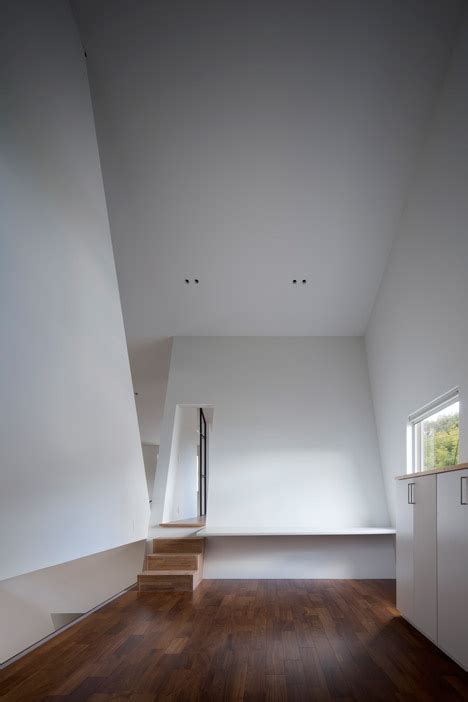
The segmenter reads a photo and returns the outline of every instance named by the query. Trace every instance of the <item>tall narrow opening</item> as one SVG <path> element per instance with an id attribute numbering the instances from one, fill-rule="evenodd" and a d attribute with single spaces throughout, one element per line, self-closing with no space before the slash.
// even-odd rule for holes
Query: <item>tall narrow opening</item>
<path id="1" fill-rule="evenodd" d="M 208 453 L 207 448 L 207 422 L 202 407 L 199 410 L 199 436 L 200 440 L 199 449 L 199 480 L 198 493 L 199 497 L 198 512 L 199 516 L 205 517 L 207 508 L 207 457 Z"/>

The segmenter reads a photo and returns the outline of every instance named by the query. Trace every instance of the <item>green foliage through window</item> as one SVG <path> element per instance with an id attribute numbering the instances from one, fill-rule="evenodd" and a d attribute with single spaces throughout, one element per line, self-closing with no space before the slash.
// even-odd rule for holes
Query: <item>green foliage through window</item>
<path id="1" fill-rule="evenodd" d="M 422 422 L 423 465 L 423 469 L 428 469 L 453 465 L 459 463 L 459 416 L 458 411 L 450 414 L 441 414 L 432 418 L 428 418 Z"/>

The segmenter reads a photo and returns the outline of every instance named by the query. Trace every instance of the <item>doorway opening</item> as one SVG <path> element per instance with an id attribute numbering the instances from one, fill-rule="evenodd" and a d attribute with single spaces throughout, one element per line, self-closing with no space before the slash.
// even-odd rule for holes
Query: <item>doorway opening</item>
<path id="1" fill-rule="evenodd" d="M 203 409 L 204 408 L 199 408 L 199 439 L 200 441 L 198 449 L 198 466 L 199 470 L 198 479 L 198 515 L 201 517 L 206 517 L 207 501 L 207 423 Z"/>
<path id="2" fill-rule="evenodd" d="M 209 467 L 210 439 L 213 426 L 214 406 L 186 405 L 181 404 L 176 406 L 168 479 L 167 498 L 164 513 L 165 520 L 159 525 L 166 527 L 183 527 L 204 526 L 206 520 L 209 485 Z"/>

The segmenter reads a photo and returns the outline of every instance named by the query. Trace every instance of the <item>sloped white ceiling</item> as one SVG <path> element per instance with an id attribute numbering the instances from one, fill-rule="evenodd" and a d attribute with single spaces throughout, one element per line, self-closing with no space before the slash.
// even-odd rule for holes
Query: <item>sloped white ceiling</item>
<path id="1" fill-rule="evenodd" d="M 73 4 L 86 53 L 115 255 L 143 439 L 157 443 L 171 335 L 359 335 L 364 332 L 405 200 L 415 162 L 447 62 L 460 6 L 456 0 L 346 1 L 171 1 L 77 0 Z"/>

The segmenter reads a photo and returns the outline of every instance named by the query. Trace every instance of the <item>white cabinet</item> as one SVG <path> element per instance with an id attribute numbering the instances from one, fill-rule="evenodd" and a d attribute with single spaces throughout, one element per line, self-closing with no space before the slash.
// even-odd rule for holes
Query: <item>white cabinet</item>
<path id="1" fill-rule="evenodd" d="M 468 669 L 468 469 L 437 475 L 437 494 L 438 530 L 437 536 L 438 568 L 438 645 L 466 669 Z"/>
<path id="2" fill-rule="evenodd" d="M 468 671 L 468 468 L 459 469 L 399 479 L 397 483 L 397 527 L 396 542 L 397 606 L 403 616 L 452 658 Z"/>
<path id="3" fill-rule="evenodd" d="M 437 475 L 432 475 L 416 479 L 413 491 L 414 527 L 414 597 L 413 620 L 416 627 L 435 643 L 437 639 L 437 496 Z"/>
<path id="4" fill-rule="evenodd" d="M 397 481 L 396 539 L 396 599 L 397 608 L 406 619 L 413 621 L 414 595 L 414 507 L 412 503 L 411 496 L 414 484 L 407 480 Z"/>
<path id="5" fill-rule="evenodd" d="M 397 559 L 396 563 L 397 573 L 397 606 L 401 613 L 423 633 L 433 641 L 437 641 L 437 548 L 436 475 L 415 478 L 414 480 L 400 480 L 397 485 L 397 532 L 396 541 Z"/>

